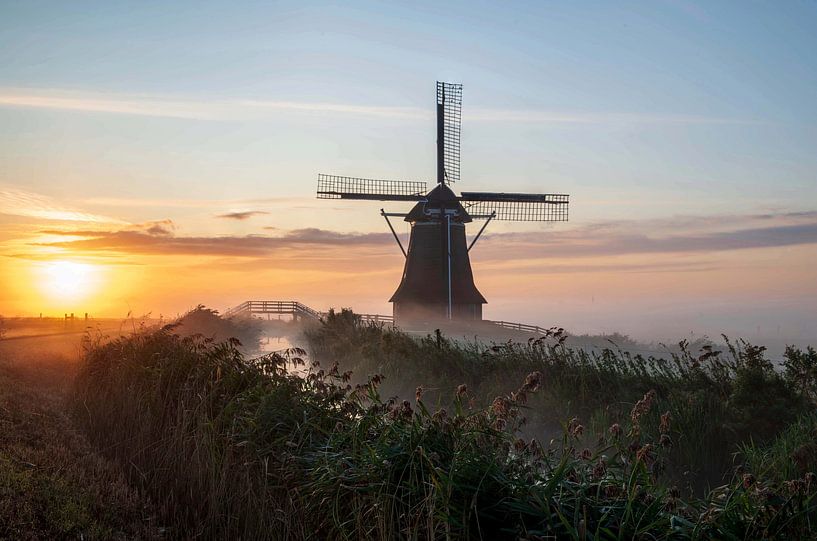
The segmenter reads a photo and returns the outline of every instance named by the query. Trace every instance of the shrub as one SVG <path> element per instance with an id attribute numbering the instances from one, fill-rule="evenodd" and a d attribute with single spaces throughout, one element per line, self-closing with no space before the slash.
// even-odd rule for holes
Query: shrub
<path id="1" fill-rule="evenodd" d="M 232 338 L 236 339 L 244 351 L 258 351 L 260 342 L 261 329 L 258 323 L 246 317 L 236 318 L 224 318 L 215 310 L 207 308 L 203 305 L 199 305 L 177 319 L 172 328 L 174 333 L 184 337 L 199 335 L 203 338 L 215 342 L 224 342 Z"/>
<path id="2" fill-rule="evenodd" d="M 792 346 L 788 346 L 785 351 L 784 374 L 785 379 L 795 387 L 795 389 L 813 401 L 817 403 L 817 352 L 814 348 L 809 346 L 805 352 Z"/>

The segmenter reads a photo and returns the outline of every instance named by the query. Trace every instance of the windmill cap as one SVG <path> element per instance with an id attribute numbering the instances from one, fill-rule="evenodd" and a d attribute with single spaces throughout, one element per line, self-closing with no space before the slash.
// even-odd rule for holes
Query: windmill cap
<path id="1" fill-rule="evenodd" d="M 470 223 L 472 219 L 460 202 L 457 196 L 445 183 L 438 185 L 426 194 L 425 198 L 415 205 L 405 217 L 405 221 L 410 222 L 419 222 L 440 221 L 439 209 L 443 209 L 456 211 L 452 217 L 452 221 L 460 223 Z"/>

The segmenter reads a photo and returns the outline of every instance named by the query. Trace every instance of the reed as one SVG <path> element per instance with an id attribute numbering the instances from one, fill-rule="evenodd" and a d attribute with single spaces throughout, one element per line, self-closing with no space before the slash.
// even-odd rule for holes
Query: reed
<path id="1" fill-rule="evenodd" d="M 726 393 L 724 378 L 740 367 L 725 362 L 716 369 L 695 368 L 682 357 L 657 366 L 655 377 L 638 365 L 638 358 L 605 354 L 600 358 L 568 352 L 557 335 L 540 342 L 504 346 L 479 358 L 488 368 L 476 365 L 474 346 L 462 348 L 438 335 L 417 342 L 399 333 L 357 324 L 351 315 L 340 321 L 328 320 L 311 340 L 321 340 L 322 356 L 338 356 L 338 362 L 310 362 L 298 376 L 288 368 L 305 363 L 301 349 L 246 360 L 234 339 L 220 344 L 196 336 L 180 338 L 169 327 L 89 347 L 73 393 L 73 411 L 96 445 L 127 470 L 130 480 L 153 497 L 175 537 L 278 539 L 466 539 L 568 538 L 587 539 L 758 537 L 802 537 L 816 517 L 813 486 L 807 474 L 794 489 L 771 480 L 736 477 L 700 499 L 668 483 L 665 473 L 684 434 L 670 409 L 667 415 L 667 390 L 681 378 L 699 379 Z M 484 389 L 511 381 L 514 372 L 499 378 L 500 370 L 537 368 L 518 378 L 512 388 L 487 401 L 479 398 L 480 386 L 464 381 L 433 390 L 418 386 L 402 399 L 382 393 L 387 381 L 379 370 L 359 380 L 339 362 L 358 352 L 361 343 L 369 343 L 368 361 L 384 352 L 383 368 L 418 349 L 428 355 L 415 370 L 423 377 L 434 369 L 449 376 L 486 377 Z M 541 395 L 554 392 L 555 382 L 599 403 L 618 396 L 630 383 L 638 395 L 589 442 L 590 430 L 578 419 L 565 423 L 551 444 L 522 435 Z M 608 374 L 621 374 L 620 382 L 595 394 L 590 389 Z M 745 363 L 746 348 L 734 352 L 736 363 Z M 552 363 L 542 363 L 543 355 L 554 356 Z"/>

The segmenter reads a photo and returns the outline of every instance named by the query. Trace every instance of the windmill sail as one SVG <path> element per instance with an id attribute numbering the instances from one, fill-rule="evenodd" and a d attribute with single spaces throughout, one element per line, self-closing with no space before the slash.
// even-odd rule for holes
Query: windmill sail
<path id="1" fill-rule="evenodd" d="M 442 82 L 437 82 L 438 146 L 438 182 L 454 183 L 460 180 L 460 150 L 461 128 L 462 85 Z"/>
<path id="2" fill-rule="evenodd" d="M 484 216 L 493 215 L 494 219 L 502 221 L 568 221 L 569 194 L 534 194 L 512 193 L 472 192 L 463 192 L 459 199 L 466 210 L 473 216 Z"/>
<path id="3" fill-rule="evenodd" d="M 427 183 L 423 181 L 404 181 L 350 177 L 322 174 L 318 174 L 318 180 L 317 199 L 346 199 L 396 201 L 417 201 L 422 199 L 427 190 Z"/>

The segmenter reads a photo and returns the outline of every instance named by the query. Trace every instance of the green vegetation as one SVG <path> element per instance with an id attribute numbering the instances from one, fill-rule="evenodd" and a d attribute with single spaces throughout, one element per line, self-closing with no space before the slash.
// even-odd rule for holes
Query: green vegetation
<path id="1" fill-rule="evenodd" d="M 672 448 L 668 453 L 668 474 L 674 482 L 701 495 L 708 487 L 722 484 L 732 476 L 734 456 L 743 441 L 766 442 L 814 407 L 813 387 L 817 381 L 817 357 L 812 349 L 804 353 L 794 348 L 787 349 L 785 371 L 779 373 L 765 356 L 765 349 L 742 341 L 727 344 L 724 353 L 707 344 L 695 353 L 685 341 L 678 344 L 677 353 L 667 350 L 666 358 L 646 357 L 611 348 L 592 353 L 565 345 L 570 341 L 561 329 L 554 329 L 547 336 L 524 343 L 506 343 L 487 348 L 479 344 L 458 344 L 438 334 L 417 340 L 393 329 L 358 324 L 351 312 L 330 313 L 325 324 L 309 329 L 305 335 L 316 358 L 339 363 L 341 368 L 359 374 L 384 373 L 383 394 L 411 395 L 414 385 L 424 386 L 428 398 L 446 405 L 445 391 L 462 382 L 471 389 L 479 405 L 485 406 L 496 396 L 511 393 L 514 384 L 534 370 L 543 373 L 543 389 L 527 403 L 525 435 L 532 437 L 560 437 L 562 421 L 577 417 L 590 427 L 584 439 L 588 446 L 613 423 L 623 424 L 633 406 L 648 390 L 656 391 L 656 407 L 673 418 Z"/>
<path id="2" fill-rule="evenodd" d="M 171 327 L 91 346 L 77 378 L 73 411 L 95 445 L 125 469 L 132 483 L 153 497 L 174 537 L 358 539 L 429 538 L 703 539 L 810 538 L 817 515 L 817 483 L 811 470 L 779 467 L 789 448 L 780 441 L 805 441 L 814 420 L 802 414 L 813 407 L 802 352 L 792 351 L 785 372 L 777 373 L 760 348 L 741 342 L 722 355 L 709 347 L 695 355 L 685 349 L 665 360 L 635 356 L 609 349 L 595 355 L 569 349 L 560 330 L 526 344 L 502 344 L 486 350 L 475 344 L 461 346 L 438 335 L 417 340 L 397 331 L 359 324 L 353 314 L 343 311 L 307 333 L 315 357 L 325 361 L 304 366 L 300 349 L 247 361 L 234 340 L 222 343 L 175 335 Z M 680 482 L 694 475 L 698 483 L 724 476 L 716 488 L 694 493 Z M 743 446 L 748 469 L 732 470 L 731 455 L 749 440 L 755 447 Z"/>

